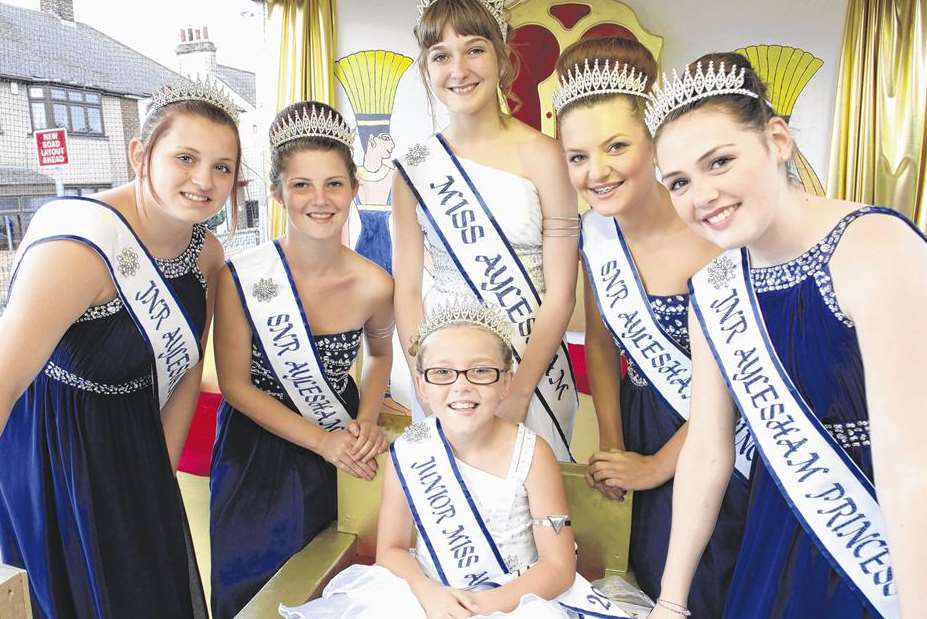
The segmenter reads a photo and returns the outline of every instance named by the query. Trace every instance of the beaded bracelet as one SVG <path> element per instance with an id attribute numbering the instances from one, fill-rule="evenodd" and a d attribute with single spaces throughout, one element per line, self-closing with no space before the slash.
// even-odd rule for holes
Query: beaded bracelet
<path id="1" fill-rule="evenodd" d="M 691 611 L 685 606 L 661 598 L 657 598 L 657 605 L 663 608 L 681 616 L 691 616 Z"/>

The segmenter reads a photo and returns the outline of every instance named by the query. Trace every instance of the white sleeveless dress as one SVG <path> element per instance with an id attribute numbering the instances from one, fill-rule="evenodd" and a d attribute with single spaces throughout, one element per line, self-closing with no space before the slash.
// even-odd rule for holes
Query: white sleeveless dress
<path id="1" fill-rule="evenodd" d="M 527 491 L 524 485 L 533 459 L 536 434 L 520 423 L 508 472 L 504 479 L 456 459 L 457 465 L 498 548 L 510 570 L 526 569 L 538 560 L 538 555 L 533 536 Z M 382 566 L 353 565 L 336 576 L 326 587 L 321 597 L 297 608 L 280 608 L 281 615 L 288 619 L 392 619 L 398 617 L 406 619 L 425 619 L 425 613 L 406 582 Z M 518 619 L 564 619 L 576 617 L 556 603 L 530 594 L 524 596 L 516 609 L 508 613 L 496 613 L 478 617 Z M 439 580 L 428 552 L 420 540 L 415 549 L 409 549 L 417 559 L 425 574 L 434 580 Z"/>
<path id="2" fill-rule="evenodd" d="M 524 177 L 466 159 L 458 158 L 465 171 L 479 191 L 489 209 L 527 273 L 539 295 L 543 298 L 546 290 L 543 267 L 542 213 L 538 191 L 533 182 Z M 442 301 L 457 296 L 471 297 L 472 293 L 422 209 L 417 206 L 417 218 L 425 236 L 425 247 L 432 266 L 433 283 L 427 288 L 423 288 L 423 301 L 426 311 Z M 529 427 L 546 440 L 560 460 L 569 460 L 569 455 L 556 427 L 538 397 L 533 397 L 525 421 Z M 569 416 L 570 421 L 562 428 L 568 443 L 572 435 L 572 427 L 577 405 L 574 397 Z M 397 391 L 396 376 L 391 390 Z"/>

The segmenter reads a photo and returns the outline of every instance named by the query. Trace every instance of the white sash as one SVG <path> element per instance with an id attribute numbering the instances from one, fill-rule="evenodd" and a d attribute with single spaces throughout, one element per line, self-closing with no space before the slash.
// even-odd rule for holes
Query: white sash
<path id="1" fill-rule="evenodd" d="M 431 416 L 410 426 L 403 435 L 390 446 L 390 454 L 418 532 L 429 553 L 443 585 L 461 589 L 471 589 L 478 586 L 498 587 L 518 577 L 509 572 L 495 542 L 488 530 L 468 488 L 461 475 L 451 448 L 445 437 L 438 417 Z M 597 590 L 577 572 L 573 586 L 555 600 L 566 608 L 590 617 L 625 618 L 630 616 Z"/>
<path id="2" fill-rule="evenodd" d="M 434 135 L 426 144 L 413 147 L 403 161 L 395 162 L 428 219 L 472 292 L 480 302 L 500 306 L 513 325 L 513 354 L 516 362 L 520 362 L 531 334 L 541 299 L 525 269 L 479 192 L 441 135 Z M 527 425 L 547 438 L 558 459 L 573 461 L 569 448 L 578 398 L 572 367 L 564 340 L 534 392 L 534 397 L 546 413 L 546 419 L 536 411 L 538 407 L 529 407 Z"/>
<path id="3" fill-rule="evenodd" d="M 868 606 L 882 617 L 900 616 L 884 522 L 872 484 L 823 427 L 789 377 L 771 343 L 749 275 L 749 258 L 746 249 L 734 249 L 722 254 L 693 277 L 690 286 L 693 306 L 730 391 L 748 422 L 763 460 L 803 528 L 850 587 L 858 591 Z"/>
<path id="4" fill-rule="evenodd" d="M 654 315 L 645 289 L 628 246 L 616 220 L 588 210 L 583 217 L 580 249 L 601 317 L 614 340 L 653 386 L 666 405 L 684 421 L 688 421 L 692 370 L 690 356 L 664 330 Z M 755 450 L 749 428 L 743 418 L 738 418 L 735 436 L 735 469 L 742 481 L 748 480 Z"/>
<path id="5" fill-rule="evenodd" d="M 327 380 L 313 336 L 286 259 L 278 241 L 271 241 L 229 258 L 227 262 L 240 296 L 245 312 L 271 370 L 301 414 L 325 431 L 345 430 L 351 419 L 343 401 Z"/>
<path id="6" fill-rule="evenodd" d="M 57 240 L 73 240 L 86 244 L 100 255 L 110 272 L 118 295 L 144 338 L 154 358 L 154 381 L 157 386 L 159 408 L 163 409 L 174 390 L 189 369 L 196 365 L 201 357 L 201 343 L 186 310 L 155 264 L 153 259 L 120 213 L 104 203 L 84 198 L 56 199 L 42 206 L 33 217 L 14 259 L 11 289 L 20 260 L 31 247 L 43 242 Z"/>

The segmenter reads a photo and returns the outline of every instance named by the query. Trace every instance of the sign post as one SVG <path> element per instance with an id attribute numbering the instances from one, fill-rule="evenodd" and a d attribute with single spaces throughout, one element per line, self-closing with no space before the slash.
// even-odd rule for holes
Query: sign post
<path id="1" fill-rule="evenodd" d="M 35 131 L 36 149 L 39 168 L 64 167 L 69 166 L 69 156 L 67 138 L 67 130 L 62 128 Z M 64 195 L 63 182 L 55 175 L 56 193 L 59 197 Z"/>

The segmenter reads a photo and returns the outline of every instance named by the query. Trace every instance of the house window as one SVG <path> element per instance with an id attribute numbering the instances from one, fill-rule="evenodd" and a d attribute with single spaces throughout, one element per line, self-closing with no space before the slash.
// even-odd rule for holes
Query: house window
<path id="1" fill-rule="evenodd" d="M 81 135 L 104 135 L 101 97 L 99 93 L 52 86 L 29 86 L 29 94 L 33 131 L 49 128 L 64 127 L 72 134 Z"/>

